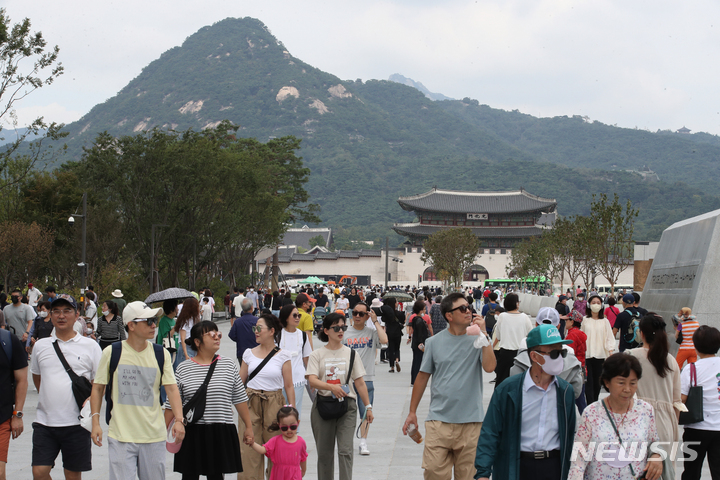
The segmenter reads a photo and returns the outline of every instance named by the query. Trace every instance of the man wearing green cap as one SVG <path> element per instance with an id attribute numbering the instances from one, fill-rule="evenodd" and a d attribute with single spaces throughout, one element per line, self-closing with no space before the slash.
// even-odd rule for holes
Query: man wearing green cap
<path id="1" fill-rule="evenodd" d="M 562 349 L 562 344 L 571 344 L 572 340 L 562 340 L 557 328 L 547 323 L 536 327 L 527 334 L 527 345 L 531 366 L 526 372 L 509 377 L 495 389 L 488 408 L 477 445 L 475 464 L 477 471 L 475 479 L 499 478 L 513 480 L 565 480 L 568 476 L 576 422 L 573 387 L 558 376 L 563 368 L 566 351 Z"/>

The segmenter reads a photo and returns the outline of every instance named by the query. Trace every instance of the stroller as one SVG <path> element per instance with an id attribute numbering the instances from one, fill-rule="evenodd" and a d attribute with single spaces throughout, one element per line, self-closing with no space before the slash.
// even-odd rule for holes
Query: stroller
<path id="1" fill-rule="evenodd" d="M 314 316 L 314 333 L 317 334 L 322 328 L 323 321 L 327 313 L 325 307 L 315 307 L 313 314 Z"/>

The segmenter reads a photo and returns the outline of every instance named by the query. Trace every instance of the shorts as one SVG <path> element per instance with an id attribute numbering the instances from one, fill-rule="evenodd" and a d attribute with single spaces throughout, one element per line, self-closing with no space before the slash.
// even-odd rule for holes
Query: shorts
<path id="1" fill-rule="evenodd" d="M 62 452 L 63 468 L 70 471 L 77 472 L 89 471 L 92 469 L 91 452 L 92 443 L 90 433 L 79 425 L 62 427 L 50 427 L 34 422 L 33 427 L 33 433 L 32 466 L 55 466 L 55 460 L 60 452 Z"/>
<path id="2" fill-rule="evenodd" d="M 11 418 L 1 424 L 0 425 L 0 462 L 7 463 L 9 446 L 11 435 Z"/>

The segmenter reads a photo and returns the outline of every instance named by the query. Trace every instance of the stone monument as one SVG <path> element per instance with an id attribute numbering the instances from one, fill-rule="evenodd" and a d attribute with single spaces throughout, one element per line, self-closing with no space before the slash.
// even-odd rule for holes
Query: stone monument
<path id="1" fill-rule="evenodd" d="M 640 305 L 648 310 L 662 315 L 668 325 L 668 335 L 674 335 L 671 317 L 683 307 L 690 307 L 701 325 L 706 324 L 720 328 L 720 307 L 718 289 L 720 282 L 720 209 L 675 223 L 666 229 L 663 233 L 642 293 Z M 677 344 L 671 340 L 671 350 L 677 351 Z"/>

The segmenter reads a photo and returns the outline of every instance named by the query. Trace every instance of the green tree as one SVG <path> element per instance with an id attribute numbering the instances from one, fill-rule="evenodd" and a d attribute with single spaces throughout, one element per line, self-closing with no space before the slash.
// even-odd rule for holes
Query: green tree
<path id="1" fill-rule="evenodd" d="M 15 109 L 16 102 L 20 101 L 36 90 L 52 83 L 63 71 L 63 66 L 57 61 L 59 47 L 47 48 L 47 43 L 40 32 L 31 32 L 31 21 L 26 18 L 21 22 L 13 25 L 4 8 L 0 8 L 0 119 L 1 123 L 10 124 L 15 132 L 15 139 L 6 144 L 0 153 L 0 192 L 7 195 L 5 191 L 20 184 L 33 170 L 35 163 L 49 155 L 51 147 L 41 148 L 43 141 L 47 138 L 58 140 L 68 134 L 58 132 L 64 125 L 53 123 L 47 124 L 42 117 L 38 117 L 28 125 L 19 125 Z M 28 139 L 33 140 L 21 149 L 21 145 Z M 0 136 L 2 141 L 12 140 Z M 0 124 L 0 135 L 3 129 Z"/>
<path id="2" fill-rule="evenodd" d="M 324 247 L 326 245 L 325 238 L 320 235 L 319 235 L 312 237 L 309 241 L 309 245 L 311 248 L 316 246 L 320 246 Z"/>
<path id="3" fill-rule="evenodd" d="M 477 237 L 473 234 L 471 229 L 465 228 L 452 228 L 454 229 L 443 230 L 432 235 L 424 242 L 423 247 L 422 261 L 431 265 L 439 279 L 441 277 L 451 285 L 456 288 L 462 285 L 464 272 L 473 265 L 475 259 L 478 255 L 480 243 Z"/>

